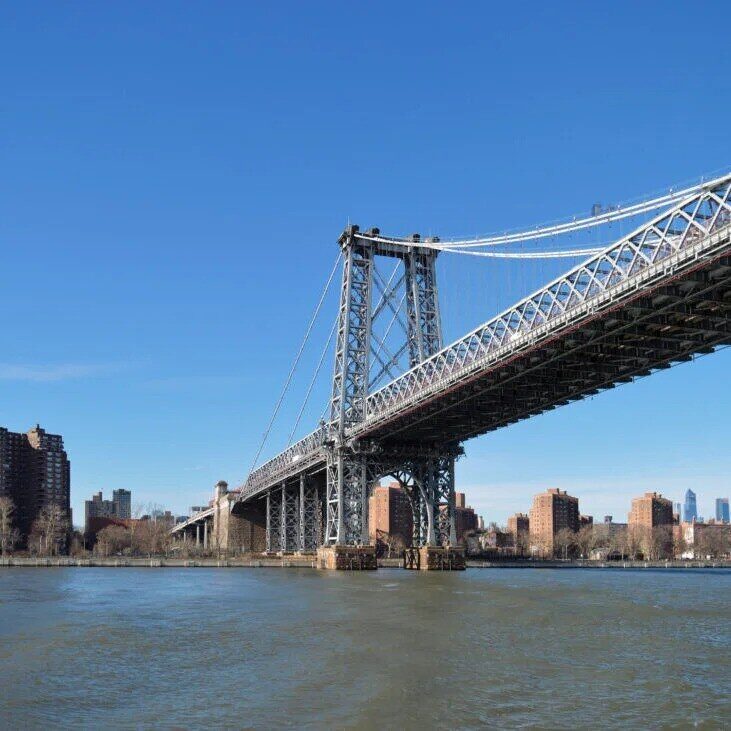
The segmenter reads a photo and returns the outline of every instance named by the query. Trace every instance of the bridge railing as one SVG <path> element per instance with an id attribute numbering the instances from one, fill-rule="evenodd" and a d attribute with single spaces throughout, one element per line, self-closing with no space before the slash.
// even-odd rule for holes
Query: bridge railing
<path id="1" fill-rule="evenodd" d="M 240 498 L 244 499 L 252 495 L 263 487 L 276 483 L 278 476 L 285 476 L 300 467 L 304 467 L 314 456 L 318 456 L 329 432 L 328 426 L 323 424 L 315 430 L 252 472 L 245 483 L 239 490 Z"/>
<path id="2" fill-rule="evenodd" d="M 447 379 L 526 334 L 558 319 L 574 308 L 611 290 L 635 275 L 681 251 L 689 248 L 731 222 L 731 175 L 711 183 L 699 193 L 685 200 L 570 271 L 415 367 L 369 396 L 366 407 L 366 423 L 373 421 L 424 391 L 437 387 Z"/>
<path id="3" fill-rule="evenodd" d="M 574 319 L 579 308 L 592 310 L 592 301 L 622 296 L 631 283 L 642 278 L 643 273 L 666 260 L 671 267 L 671 259 L 679 254 L 690 255 L 712 234 L 731 224 L 731 175 L 711 182 L 703 189 L 650 221 L 486 323 L 448 346 L 372 394 L 367 399 L 365 421 L 349 430 L 353 434 L 383 419 L 407 403 L 418 400 L 481 366 L 481 361 L 500 358 L 526 345 L 526 341 L 539 337 L 548 329 L 558 328 Z M 324 445 L 330 430 L 327 424 L 320 427 L 252 472 L 244 485 L 239 488 L 240 499 L 246 499 L 322 460 Z"/>

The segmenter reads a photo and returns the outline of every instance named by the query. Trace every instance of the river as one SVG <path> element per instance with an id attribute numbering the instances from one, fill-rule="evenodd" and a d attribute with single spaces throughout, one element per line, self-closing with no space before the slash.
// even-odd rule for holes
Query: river
<path id="1" fill-rule="evenodd" d="M 473 569 L 463 573 L 421 573 L 382 569 L 371 573 L 320 572 L 304 569 L 188 569 L 0 568 L 0 728 L 407 728 L 718 728 L 731 726 L 731 570 L 584 570 Z"/>

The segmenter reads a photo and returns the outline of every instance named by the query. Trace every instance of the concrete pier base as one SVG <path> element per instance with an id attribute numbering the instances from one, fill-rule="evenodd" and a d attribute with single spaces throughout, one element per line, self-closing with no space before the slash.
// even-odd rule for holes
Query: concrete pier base
<path id="1" fill-rule="evenodd" d="M 465 555 L 465 549 L 460 547 L 446 547 L 426 546 L 426 547 L 406 549 L 404 553 L 403 568 L 410 570 L 429 570 L 444 571 L 465 570 L 466 566 Z"/>
<path id="2" fill-rule="evenodd" d="M 377 570 L 377 563 L 375 546 L 364 546 L 360 547 L 350 546 L 329 546 L 317 548 L 317 568 L 328 570 Z"/>

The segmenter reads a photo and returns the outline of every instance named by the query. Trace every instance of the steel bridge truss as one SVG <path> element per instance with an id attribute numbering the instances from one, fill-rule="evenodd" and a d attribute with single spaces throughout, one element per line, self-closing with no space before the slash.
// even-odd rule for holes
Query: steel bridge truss
<path id="1" fill-rule="evenodd" d="M 325 543 L 332 545 L 365 545 L 369 543 L 368 520 L 368 493 L 377 473 L 384 474 L 382 462 L 368 450 L 377 449 L 377 444 L 365 449 L 348 441 L 347 432 L 365 419 L 369 389 L 382 373 L 390 374 L 402 352 L 408 350 L 409 365 L 413 367 L 442 349 L 442 338 L 436 281 L 436 250 L 420 246 L 420 236 L 413 235 L 408 243 L 383 244 L 360 238 L 358 226 L 348 226 L 339 241 L 344 260 L 337 334 L 329 432 L 326 444 L 326 522 Z M 404 298 L 406 302 L 405 342 L 391 354 L 385 340 L 393 323 L 400 318 L 400 306 Z M 429 501 L 431 515 L 439 506 L 439 491 L 433 477 L 420 474 L 414 478 L 425 485 L 424 499 Z M 378 275 L 374 261 L 377 256 L 397 259 L 397 267 L 388 282 Z M 375 334 L 373 323 L 380 312 L 392 312 L 391 321 L 382 339 Z M 435 545 L 438 532 L 438 515 L 434 514 L 429 522 L 431 532 L 426 540 Z M 378 360 L 380 370 L 375 378 L 371 378 L 371 356 Z M 379 289 L 380 298 L 374 309 L 372 305 L 374 285 Z M 403 265 L 403 275 L 391 286 L 400 261 Z M 450 503 L 447 498 L 444 509 L 450 514 Z M 372 229 L 367 235 L 378 235 L 378 229 Z M 453 487 L 453 478 L 442 482 Z M 405 290 L 400 302 L 401 282 Z"/>
<path id="2" fill-rule="evenodd" d="M 322 525 L 320 503 L 320 492 L 316 483 L 302 473 L 295 484 L 284 482 L 266 491 L 266 551 L 274 553 L 313 552 L 322 543 Z"/>
<path id="3" fill-rule="evenodd" d="M 359 236 L 358 227 L 348 227 L 339 241 L 344 259 L 330 420 L 252 473 L 240 491 L 241 501 L 269 492 L 268 545 L 281 550 L 283 503 L 278 484 L 325 470 L 323 543 L 354 545 L 368 543 L 368 490 L 381 477 L 392 476 L 403 485 L 413 509 L 415 545 L 454 543 L 454 460 L 466 439 L 644 375 L 731 342 L 731 175 L 714 181 L 537 292 L 447 347 L 442 347 L 435 269 L 436 250 L 429 248 L 429 241 L 371 239 L 373 232 Z M 380 345 L 373 338 L 372 321 L 382 313 L 400 307 L 397 291 L 403 282 L 406 305 L 406 350 L 411 368 L 374 392 L 370 358 Z M 403 276 L 393 285 L 373 272 L 375 256 L 390 256 L 404 263 Z M 380 294 L 380 301 L 372 308 L 373 294 Z"/>
<path id="4" fill-rule="evenodd" d="M 368 397 L 363 425 L 385 419 L 392 413 L 414 399 L 422 397 L 426 391 L 443 388 L 453 377 L 467 373 L 472 365 L 519 346 L 521 340 L 565 317 L 582 305 L 610 293 L 624 283 L 665 262 L 669 272 L 675 256 L 691 249 L 731 222 L 731 176 L 727 176 L 680 203 L 677 207 L 658 216 L 612 246 L 525 299 L 518 304 L 420 364 Z"/>

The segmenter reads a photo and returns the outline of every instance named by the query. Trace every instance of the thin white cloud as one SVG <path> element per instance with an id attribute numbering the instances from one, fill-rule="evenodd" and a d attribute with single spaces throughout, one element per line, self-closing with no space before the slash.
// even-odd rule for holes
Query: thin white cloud
<path id="1" fill-rule="evenodd" d="M 114 366 L 99 364 L 76 364 L 72 363 L 49 365 L 0 363 L 0 380 L 35 382 L 54 382 L 98 376 L 115 369 Z"/>

